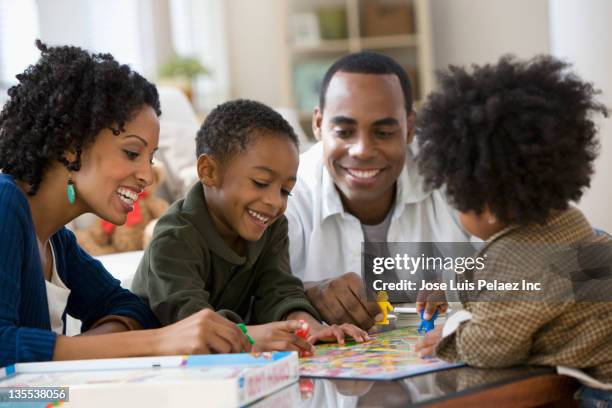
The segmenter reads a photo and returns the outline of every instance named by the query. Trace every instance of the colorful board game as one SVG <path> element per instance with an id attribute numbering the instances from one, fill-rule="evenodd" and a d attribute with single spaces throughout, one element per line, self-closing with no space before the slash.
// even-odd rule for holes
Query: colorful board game
<path id="1" fill-rule="evenodd" d="M 344 347 L 337 344 L 326 344 L 317 346 L 315 356 L 300 358 L 300 376 L 307 377 L 349 379 L 380 380 L 391 380 L 459 366 L 463 364 L 451 364 L 435 358 L 420 359 L 415 351 L 415 346 L 419 337 L 414 326 L 385 332 L 372 336 L 372 340 L 364 343 L 348 343 Z"/>

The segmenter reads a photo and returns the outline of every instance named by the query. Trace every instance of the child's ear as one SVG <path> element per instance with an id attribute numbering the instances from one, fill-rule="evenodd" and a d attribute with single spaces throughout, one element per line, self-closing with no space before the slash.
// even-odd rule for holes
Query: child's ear
<path id="1" fill-rule="evenodd" d="M 312 122 L 312 129 L 316 140 L 319 141 L 321 140 L 321 133 L 322 117 L 322 113 L 321 109 L 317 106 L 314 111 L 313 113 Z"/>
<path id="2" fill-rule="evenodd" d="M 407 144 L 411 144 L 414 139 L 415 133 L 416 112 L 412 111 L 408 114 L 407 119 Z"/>
<path id="3" fill-rule="evenodd" d="M 220 163 L 216 159 L 211 156 L 207 154 L 203 154 L 198 157 L 197 166 L 198 176 L 201 182 L 207 187 L 214 187 L 218 186 L 220 179 Z"/>

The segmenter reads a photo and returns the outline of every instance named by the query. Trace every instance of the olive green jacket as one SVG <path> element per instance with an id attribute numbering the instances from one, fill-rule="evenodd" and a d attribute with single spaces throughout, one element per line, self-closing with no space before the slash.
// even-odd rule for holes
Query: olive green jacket
<path id="1" fill-rule="evenodd" d="M 198 182 L 187 194 L 185 198 L 174 203 L 160 219 L 155 228 L 153 238 L 140 263 L 133 282 L 132 290 L 146 301 L 163 325 L 171 324 L 205 308 L 211 308 L 232 321 L 258 324 L 281 320 L 291 311 L 304 310 L 320 320 L 319 316 L 305 295 L 302 282 L 291 273 L 288 250 L 287 220 L 284 216 L 268 227 L 259 241 L 246 243 L 244 256 L 237 255 L 223 240 L 217 232 L 207 208 L 202 184 Z"/>

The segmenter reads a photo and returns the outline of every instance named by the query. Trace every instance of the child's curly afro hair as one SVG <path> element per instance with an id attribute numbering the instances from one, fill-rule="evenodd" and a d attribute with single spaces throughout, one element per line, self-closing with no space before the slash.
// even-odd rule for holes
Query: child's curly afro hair
<path id="1" fill-rule="evenodd" d="M 71 46 L 49 47 L 37 40 L 36 45 L 41 52 L 41 57 L 37 63 L 28 67 L 22 74 L 17 75 L 18 84 L 10 88 L 8 92 L 10 98 L 0 113 L 0 169 L 18 179 L 27 182 L 30 186 L 29 194 L 36 194 L 46 168 L 54 161 L 60 161 L 72 171 L 78 171 L 80 167 L 80 153 L 88 144 L 92 143 L 99 132 L 110 127 L 116 135 L 136 111 L 144 105 L 152 107 L 157 114 L 161 114 L 158 95 L 156 87 L 126 65 L 121 65 L 109 54 L 91 54 L 80 48 Z M 63 156 L 68 149 L 77 152 L 77 159 L 70 164 Z"/>
<path id="2" fill-rule="evenodd" d="M 606 108 L 594 99 L 598 93 L 590 83 L 586 83 L 567 71 L 569 64 L 549 56 L 539 56 L 527 61 L 519 61 L 512 56 L 503 56 L 496 65 L 473 66 L 471 73 L 460 67 L 451 66 L 448 70 L 439 74 L 440 90 L 430 95 L 426 104 L 420 112 L 417 127 L 419 168 L 429 187 L 438 188 L 445 185 L 451 202 L 462 212 L 473 211 L 480 215 L 486 204 L 499 221 L 521 225 L 546 223 L 551 211 L 566 209 L 570 201 L 577 201 L 589 185 L 599 145 L 596 135 L 596 125 L 591 119 L 591 114 L 600 113 L 607 117 Z"/>

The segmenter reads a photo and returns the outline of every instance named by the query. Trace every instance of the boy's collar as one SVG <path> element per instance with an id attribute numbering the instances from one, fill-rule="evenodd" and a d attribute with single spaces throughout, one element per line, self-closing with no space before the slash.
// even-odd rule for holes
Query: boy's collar
<path id="1" fill-rule="evenodd" d="M 183 212 L 188 214 L 190 222 L 192 223 L 204 239 L 209 250 L 230 263 L 237 265 L 244 265 L 248 267 L 256 261 L 263 249 L 265 240 L 263 238 L 255 242 L 245 241 L 245 255 L 241 256 L 231 249 L 219 234 L 215 226 L 206 204 L 204 190 L 201 182 L 198 181 L 188 192 L 183 203 Z"/>
<path id="2" fill-rule="evenodd" d="M 564 210 L 559 210 L 551 212 L 549 219 L 544 225 L 539 225 L 535 224 L 527 226 L 520 226 L 516 224 L 512 224 L 508 225 L 501 230 L 494 234 L 485 241 L 485 245 L 478 251 L 479 255 L 485 253 L 491 245 L 506 236 L 514 232 L 523 233 L 531 232 L 541 235 L 543 240 L 546 240 L 546 236 L 550 236 L 551 242 L 559 241 L 559 237 L 554 236 L 553 232 L 570 226 L 574 236 L 568 236 L 563 238 L 572 240 L 582 234 L 594 233 L 592 228 L 582 213 L 576 207 L 570 206 Z"/>

